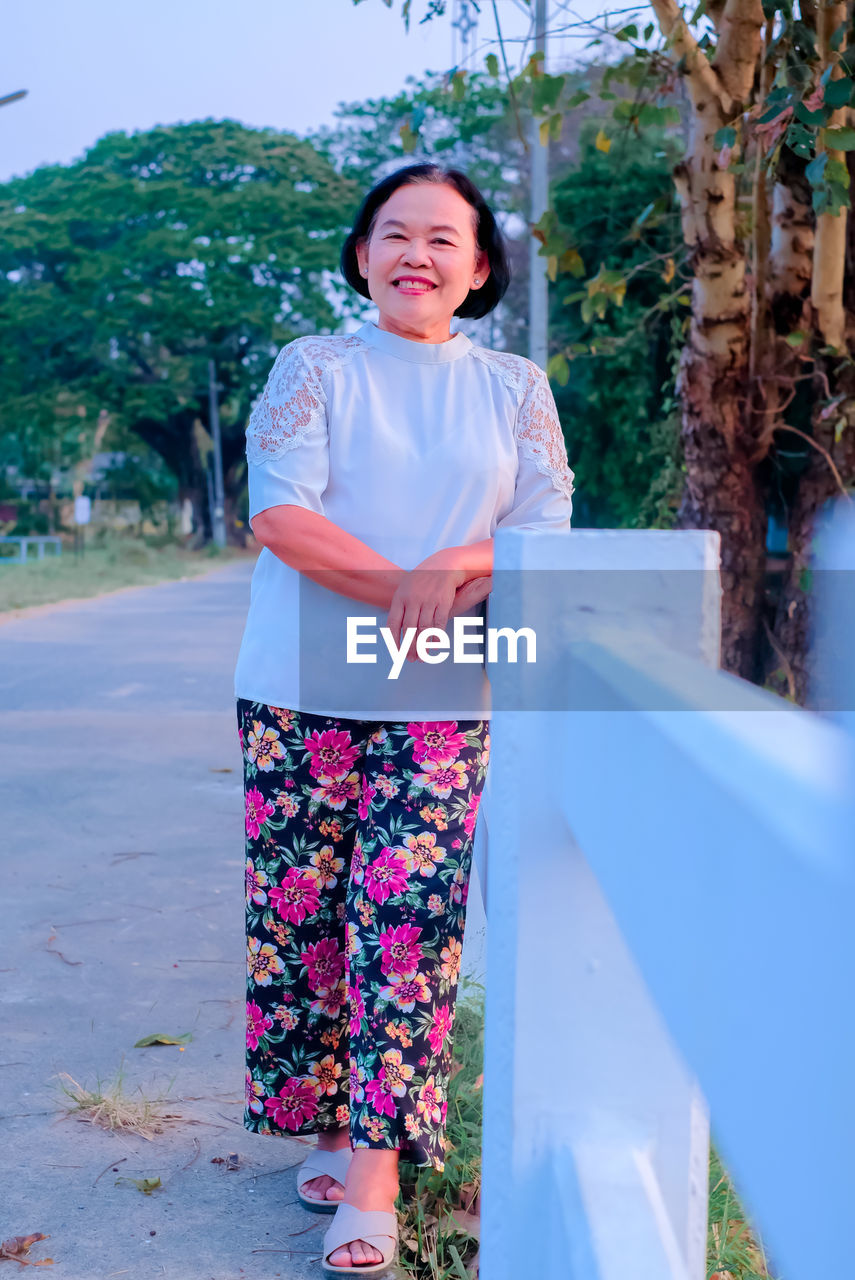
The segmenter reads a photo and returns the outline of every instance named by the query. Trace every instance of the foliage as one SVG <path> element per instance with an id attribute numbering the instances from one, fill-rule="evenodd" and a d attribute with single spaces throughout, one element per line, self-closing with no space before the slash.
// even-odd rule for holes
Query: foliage
<path id="1" fill-rule="evenodd" d="M 14 462 L 33 478 L 88 455 L 100 411 L 108 410 L 115 433 L 133 433 L 162 456 L 184 490 L 204 490 L 204 472 L 193 426 L 208 419 L 208 359 L 216 360 L 227 484 L 236 485 L 241 471 L 245 419 L 278 347 L 298 334 L 332 329 L 349 303 L 329 284 L 357 193 L 309 144 L 287 133 L 248 129 L 232 121 L 204 121 L 133 134 L 109 133 L 73 165 L 44 167 L 0 188 L 0 336 L 6 356 L 0 375 L 0 461 Z"/>
<path id="2" fill-rule="evenodd" d="M 586 287 L 569 292 L 564 278 L 551 287 L 550 332 L 559 351 L 571 351 L 572 373 L 562 353 L 550 361 L 556 400 L 572 448 L 573 464 L 584 478 L 576 498 L 576 522 L 587 527 L 665 526 L 672 525 L 683 479 L 672 393 L 675 357 L 683 341 L 686 312 L 682 275 L 679 217 L 671 191 L 670 171 L 677 154 L 672 138 L 651 132 L 638 140 L 626 128 L 615 135 L 613 152 L 605 153 L 595 142 L 601 123 L 593 118 L 582 130 L 579 163 L 555 182 L 551 193 L 554 216 L 549 235 L 569 244 L 578 261 L 575 274 L 588 275 Z M 624 284 L 619 303 L 606 296 L 614 279 Z"/>

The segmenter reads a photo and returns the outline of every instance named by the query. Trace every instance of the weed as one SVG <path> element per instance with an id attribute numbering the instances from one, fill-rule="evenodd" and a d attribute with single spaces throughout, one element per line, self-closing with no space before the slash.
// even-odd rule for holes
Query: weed
<path id="1" fill-rule="evenodd" d="M 151 1099 L 145 1096 L 140 1085 L 129 1095 L 125 1089 L 124 1071 L 120 1068 L 112 1082 L 105 1084 L 99 1079 L 93 1089 L 86 1088 L 64 1072 L 59 1073 L 60 1087 L 67 1100 L 62 1106 L 65 1113 L 112 1131 L 131 1132 L 148 1140 L 163 1131 L 164 1125 L 180 1119 L 179 1114 L 164 1112 L 163 1105 L 168 1101 L 165 1094 Z"/>

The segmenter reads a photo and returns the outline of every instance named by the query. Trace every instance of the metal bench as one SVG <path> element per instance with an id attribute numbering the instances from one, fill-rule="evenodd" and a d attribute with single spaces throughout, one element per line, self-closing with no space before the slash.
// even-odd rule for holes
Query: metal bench
<path id="1" fill-rule="evenodd" d="M 22 564 L 27 562 L 30 544 L 37 546 L 37 559 L 42 561 L 45 557 L 45 548 L 49 545 L 54 548 L 54 554 L 58 556 L 62 554 L 62 545 L 61 540 L 58 536 L 40 535 L 16 536 L 0 536 L 0 547 L 4 544 L 12 545 L 17 547 L 17 555 L 9 557 L 0 549 L 0 563 Z"/>

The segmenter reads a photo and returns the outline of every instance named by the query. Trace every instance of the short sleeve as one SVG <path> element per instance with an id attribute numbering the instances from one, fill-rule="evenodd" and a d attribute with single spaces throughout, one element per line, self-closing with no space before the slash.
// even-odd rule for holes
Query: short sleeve
<path id="1" fill-rule="evenodd" d="M 523 396 L 518 408 L 515 429 L 518 457 L 518 469 L 512 508 L 497 522 L 497 528 L 509 528 L 570 530 L 574 474 L 568 464 L 567 452 L 555 402 L 546 374 L 533 362 L 526 360 L 526 375 Z"/>
<path id="2" fill-rule="evenodd" d="M 246 430 L 250 521 L 263 510 L 280 505 L 297 505 L 323 515 L 322 497 L 329 478 L 328 433 L 325 396 L 320 369 L 309 357 L 301 340 L 297 339 L 281 350 L 272 368 L 264 390 L 252 412 Z"/>

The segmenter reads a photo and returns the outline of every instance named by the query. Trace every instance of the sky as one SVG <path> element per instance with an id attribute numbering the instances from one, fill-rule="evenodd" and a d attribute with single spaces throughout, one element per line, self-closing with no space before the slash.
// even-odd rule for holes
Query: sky
<path id="1" fill-rule="evenodd" d="M 270 127 L 302 133 L 332 121 L 336 104 L 395 94 L 408 76 L 453 67 L 461 51 L 447 16 L 405 31 L 399 0 L 390 8 L 376 0 L 240 0 L 146 0 L 143 5 L 114 0 L 51 0 L 0 7 L 0 96 L 26 88 L 27 98 L 0 108 L 0 181 L 32 171 L 41 164 L 70 163 L 110 130 L 140 131 L 154 126 L 211 117 L 236 119 L 248 126 Z M 518 65 L 530 25 L 530 12 L 523 0 L 496 0 L 511 66 Z M 491 0 L 479 0 L 480 16 L 471 64 L 482 70 L 485 54 L 497 50 Z M 592 0 L 560 0 L 550 0 L 551 26 L 567 25 L 602 11 Z M 552 39 L 549 50 L 550 66 L 579 53 L 590 30 Z M 415 19 L 424 14 L 427 0 L 412 0 Z"/>

